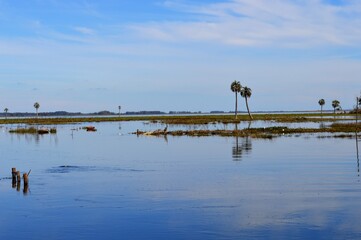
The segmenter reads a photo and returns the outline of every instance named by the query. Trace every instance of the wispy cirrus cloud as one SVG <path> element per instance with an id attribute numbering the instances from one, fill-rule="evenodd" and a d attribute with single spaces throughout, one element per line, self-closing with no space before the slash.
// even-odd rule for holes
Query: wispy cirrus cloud
<path id="1" fill-rule="evenodd" d="M 133 24 L 130 28 L 142 36 L 147 38 L 165 41 L 207 41 L 230 45 L 249 46 L 272 46 L 301 47 L 327 45 L 352 46 L 358 45 L 361 39 L 361 3 L 356 1 L 349 1 L 341 5 L 333 5 L 320 0 L 295 1 L 287 0 L 234 0 L 228 2 L 200 5 L 190 5 L 182 4 L 172 1 L 165 1 L 164 6 L 186 12 L 203 16 L 193 21 L 183 21 L 173 22 L 169 21 Z"/>
<path id="2" fill-rule="evenodd" d="M 93 35 L 97 32 L 95 30 L 90 28 L 84 27 L 74 27 L 73 29 L 78 32 L 85 35 Z"/>

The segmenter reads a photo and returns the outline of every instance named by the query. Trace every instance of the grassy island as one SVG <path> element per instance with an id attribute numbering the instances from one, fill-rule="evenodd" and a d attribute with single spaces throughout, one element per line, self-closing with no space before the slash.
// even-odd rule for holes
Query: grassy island
<path id="1" fill-rule="evenodd" d="M 306 113 L 304 114 L 253 114 L 254 121 L 272 121 L 282 123 L 302 123 L 311 122 L 322 123 L 327 122 L 328 126 L 317 128 L 289 128 L 285 126 L 277 127 L 253 128 L 226 130 L 188 130 L 190 131 L 180 130 L 172 131 L 158 130 L 151 132 L 144 132 L 137 130 L 134 134 L 151 135 L 196 136 L 210 136 L 214 135 L 223 136 L 250 136 L 260 138 L 271 138 L 278 135 L 289 134 L 314 133 L 354 133 L 360 131 L 361 125 L 355 123 L 355 115 L 351 114 L 344 114 L 340 115 L 328 114 Z M 233 115 L 183 115 L 179 116 L 171 115 L 167 116 L 161 115 L 155 115 L 153 116 L 132 116 L 92 117 L 75 117 L 69 118 L 65 117 L 53 118 L 29 118 L 1 119 L 0 124 L 18 124 L 39 125 L 48 125 L 67 124 L 105 122 L 140 121 L 146 121 L 152 123 L 158 123 L 168 125 L 196 125 L 219 124 L 235 124 L 250 121 L 247 115 L 239 115 L 236 120 Z M 21 132 L 24 130 L 18 130 Z"/>

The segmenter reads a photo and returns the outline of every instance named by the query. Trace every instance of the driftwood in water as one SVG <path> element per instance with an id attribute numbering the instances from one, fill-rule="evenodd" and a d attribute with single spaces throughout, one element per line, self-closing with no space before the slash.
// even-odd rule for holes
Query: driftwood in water
<path id="1" fill-rule="evenodd" d="M 97 131 L 97 129 L 93 126 L 87 126 L 82 128 L 85 129 L 87 131 Z"/>
<path id="2" fill-rule="evenodd" d="M 170 133 L 166 130 L 168 129 L 166 128 L 163 130 L 159 129 L 154 131 L 147 131 L 149 132 L 140 131 L 138 128 L 137 131 L 134 133 L 132 134 L 141 135 L 149 135 L 147 136 L 154 135 L 152 136 L 166 135 Z"/>

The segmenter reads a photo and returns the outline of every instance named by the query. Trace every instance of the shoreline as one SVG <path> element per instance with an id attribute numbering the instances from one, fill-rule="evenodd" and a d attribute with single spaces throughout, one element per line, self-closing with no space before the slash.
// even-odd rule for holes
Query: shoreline
<path id="1" fill-rule="evenodd" d="M 136 121 L 149 121 L 153 123 L 176 124 L 194 125 L 218 123 L 230 124 L 241 123 L 239 122 L 250 121 L 248 115 L 240 114 L 236 120 L 234 115 L 212 115 L 208 114 L 206 115 L 158 115 L 136 116 L 109 116 L 103 117 L 99 116 L 93 117 L 49 117 L 29 118 L 30 117 L 23 118 L 14 118 L 0 119 L 0 124 L 18 124 L 41 125 L 51 125 L 68 124 L 92 122 L 113 122 Z M 306 113 L 295 114 L 279 113 L 275 114 L 271 113 L 265 114 L 253 114 L 253 121 L 262 121 L 291 122 L 298 123 L 307 122 L 326 122 L 349 121 L 355 120 L 355 114 L 332 114 Z"/>

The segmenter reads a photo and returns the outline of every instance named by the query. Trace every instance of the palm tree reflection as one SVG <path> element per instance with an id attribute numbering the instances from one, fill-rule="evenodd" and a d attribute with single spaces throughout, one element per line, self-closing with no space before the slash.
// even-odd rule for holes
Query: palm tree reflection
<path id="1" fill-rule="evenodd" d="M 240 142 L 239 140 L 240 136 L 239 138 L 236 134 L 236 140 L 235 144 L 232 148 L 232 157 L 234 161 L 238 161 L 242 160 L 242 156 L 250 154 L 250 153 L 252 149 L 252 142 L 250 137 L 241 137 Z M 236 124 L 235 127 L 235 131 L 238 131 L 238 124 Z M 250 124 L 249 123 L 248 128 L 250 128 Z"/>
<path id="2" fill-rule="evenodd" d="M 358 176 L 360 175 L 360 171 L 359 156 L 359 148 L 358 143 L 359 141 L 357 131 L 355 132 L 356 140 L 356 148 L 357 164 L 357 168 Z"/>
<path id="3" fill-rule="evenodd" d="M 236 141 L 234 146 L 232 148 L 232 156 L 234 161 L 238 161 L 242 160 L 243 155 L 249 155 L 252 149 L 252 142 L 250 137 L 242 137 L 240 143 L 239 142 L 239 137 L 236 137 Z"/>
<path id="4" fill-rule="evenodd" d="M 358 177 L 360 173 L 359 160 L 359 152 L 358 141 L 359 143 L 358 134 L 358 117 L 359 105 L 361 105 L 361 98 L 357 97 L 356 100 L 356 120 L 355 118 L 356 124 L 355 123 L 356 129 L 355 128 L 356 143 L 356 149 L 357 159 L 357 163 Z"/>

